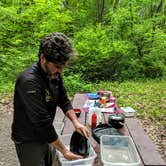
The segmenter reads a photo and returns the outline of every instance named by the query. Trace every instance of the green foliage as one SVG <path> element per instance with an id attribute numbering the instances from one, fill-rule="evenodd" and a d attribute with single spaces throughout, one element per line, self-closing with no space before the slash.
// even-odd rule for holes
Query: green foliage
<path id="1" fill-rule="evenodd" d="M 38 48 L 40 39 L 46 34 L 56 31 L 64 32 L 73 42 L 76 56 L 70 63 L 64 74 L 65 76 L 72 75 L 80 76 L 76 80 L 86 81 L 100 82 L 100 80 L 109 81 L 122 81 L 141 78 L 166 78 L 166 56 L 165 52 L 166 42 L 165 28 L 166 18 L 166 3 L 155 0 L 133 0 L 129 1 L 125 0 L 121 1 L 117 0 L 105 0 L 104 5 L 98 1 L 90 0 L 78 0 L 80 1 L 72 0 L 68 1 L 60 0 L 49 1 L 41 0 L 2 0 L 0 3 L 0 14 L 0 71 L 1 85 L 4 83 L 9 84 L 13 83 L 19 73 L 37 59 Z"/>
<path id="2" fill-rule="evenodd" d="M 133 52 L 136 48 L 135 47 L 131 42 L 119 40 L 111 40 L 110 41 L 109 36 L 111 36 L 111 32 L 107 29 L 105 29 L 99 24 L 98 26 L 90 29 L 86 28 L 79 32 L 74 36 L 74 41 L 76 50 L 80 53 L 73 61 L 71 66 L 69 66 L 71 72 L 74 73 L 78 72 L 81 73 L 85 80 L 97 81 L 98 80 L 122 80 L 126 78 L 133 78 L 136 76 L 136 72 L 138 72 L 136 66 L 137 63 L 136 58 L 136 54 L 133 54 Z"/>
<path id="3" fill-rule="evenodd" d="M 92 84 L 88 84 L 90 83 L 85 82 L 79 74 L 74 74 L 76 75 L 65 76 L 64 79 L 65 86 L 70 96 L 73 96 L 76 92 L 80 93 L 91 92 L 89 91 L 93 90 L 94 85 Z"/>
<path id="4" fill-rule="evenodd" d="M 70 12 L 63 10 L 61 6 L 62 1 L 56 1 L 52 2 L 52 1 L 48 2 L 40 0 L 32 1 L 26 0 L 28 1 L 4 1 L 3 7 L 0 5 L 0 13 L 2 13 L 0 20 L 0 68 L 0 73 L 2 84 L 7 82 L 10 80 L 11 83 L 13 83 L 20 72 L 28 66 L 35 60 L 37 60 L 37 52 L 39 44 L 39 40 L 46 34 L 50 32 L 56 31 L 67 32 L 67 25 L 71 20 Z"/>

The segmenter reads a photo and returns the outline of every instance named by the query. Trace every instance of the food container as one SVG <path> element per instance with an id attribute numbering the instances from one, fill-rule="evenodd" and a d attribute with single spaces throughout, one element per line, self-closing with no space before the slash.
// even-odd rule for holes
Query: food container
<path id="1" fill-rule="evenodd" d="M 130 136 L 121 136 L 115 135 L 117 136 L 106 135 L 102 135 L 104 136 L 101 136 L 100 148 L 101 152 L 101 159 L 104 166 L 140 166 L 141 163 L 140 158 L 137 151 L 135 146 Z"/>
<path id="2" fill-rule="evenodd" d="M 62 166 L 83 166 L 81 165 L 86 166 L 93 166 L 94 161 L 96 157 L 96 154 L 94 150 L 90 144 L 90 148 L 89 155 L 85 158 L 77 160 L 72 160 L 70 161 L 65 159 L 62 154 L 58 151 L 57 150 L 58 159 Z M 68 135 L 62 135 L 61 134 L 60 139 L 67 148 L 69 149 L 70 145 L 70 140 L 72 135 L 70 134 L 66 134 Z"/>
<path id="3" fill-rule="evenodd" d="M 60 122 L 54 121 L 53 124 L 58 135 L 61 135 L 62 132 L 64 127 L 64 122 Z"/>
<path id="4" fill-rule="evenodd" d="M 90 100 L 96 100 L 100 98 L 100 96 L 96 93 L 87 93 L 87 98 Z"/>
<path id="5" fill-rule="evenodd" d="M 115 129 L 119 129 L 123 127 L 124 125 L 125 118 L 124 114 L 111 114 L 113 115 L 109 115 L 108 122 L 108 123 L 112 125 L 112 127 L 117 128 Z"/>
<path id="6" fill-rule="evenodd" d="M 106 104 L 107 100 L 108 99 L 104 96 L 102 97 L 101 98 L 101 104 Z"/>

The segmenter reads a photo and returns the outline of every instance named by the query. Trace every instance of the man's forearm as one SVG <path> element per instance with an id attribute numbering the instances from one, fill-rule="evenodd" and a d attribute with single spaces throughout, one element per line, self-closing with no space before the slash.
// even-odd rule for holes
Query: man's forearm
<path id="1" fill-rule="evenodd" d="M 54 147 L 56 149 L 60 151 L 63 155 L 67 152 L 68 152 L 68 150 L 65 146 L 60 140 L 59 138 L 57 139 L 53 142 L 51 143 Z"/>
<path id="2" fill-rule="evenodd" d="M 75 127 L 76 127 L 76 126 L 79 122 L 76 115 L 75 114 L 75 113 L 72 109 L 68 111 L 67 112 L 66 114 L 67 116 L 72 122 Z"/>

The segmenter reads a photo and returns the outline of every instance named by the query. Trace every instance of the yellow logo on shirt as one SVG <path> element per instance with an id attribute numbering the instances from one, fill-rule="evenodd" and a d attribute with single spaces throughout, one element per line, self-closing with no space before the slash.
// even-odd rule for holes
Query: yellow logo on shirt
<path id="1" fill-rule="evenodd" d="M 52 98 L 50 93 L 47 88 L 46 90 L 45 88 L 45 98 L 46 102 L 49 102 L 51 99 Z"/>

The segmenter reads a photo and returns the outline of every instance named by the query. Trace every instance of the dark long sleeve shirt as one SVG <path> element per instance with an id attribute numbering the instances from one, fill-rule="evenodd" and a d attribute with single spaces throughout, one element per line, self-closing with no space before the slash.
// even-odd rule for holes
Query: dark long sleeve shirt
<path id="1" fill-rule="evenodd" d="M 45 73 L 42 69 L 39 62 L 36 62 L 29 68 L 20 75 L 17 79 L 15 87 L 14 102 L 14 114 L 12 128 L 12 138 L 16 143 L 27 142 L 39 141 L 46 142 L 51 142 L 55 141 L 58 137 L 53 125 L 53 121 L 55 116 L 56 111 L 56 107 L 59 106 L 63 111 L 64 113 L 73 108 L 67 96 L 61 77 L 59 76 L 55 79 L 49 80 Z"/>

